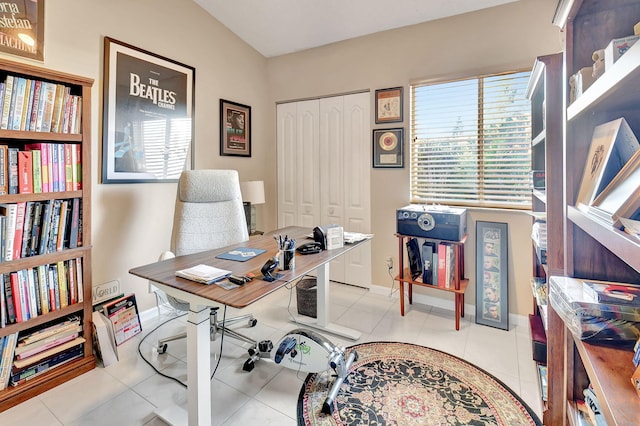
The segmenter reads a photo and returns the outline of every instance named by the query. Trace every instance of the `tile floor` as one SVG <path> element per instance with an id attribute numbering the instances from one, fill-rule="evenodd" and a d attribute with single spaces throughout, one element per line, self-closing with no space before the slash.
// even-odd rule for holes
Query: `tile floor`
<path id="1" fill-rule="evenodd" d="M 0 425 L 165 425 L 153 412 L 171 402 L 186 407 L 186 389 L 179 384 L 154 372 L 140 357 L 137 349 L 165 374 L 186 381 L 186 342 L 182 340 L 170 343 L 166 354 L 158 355 L 154 348 L 158 333 L 165 337 L 183 328 L 185 317 L 167 323 L 156 332 L 143 339 L 161 320 L 157 316 L 143 324 L 143 332 L 119 347 L 120 362 L 106 368 L 97 368 L 0 414 Z M 404 317 L 400 317 L 398 295 L 382 294 L 380 289 L 369 290 L 331 283 L 331 321 L 361 331 L 363 335 L 359 341 L 404 341 L 435 348 L 463 358 L 493 374 L 514 391 L 541 417 L 538 385 L 527 326 L 513 326 L 509 332 L 475 324 L 471 315 L 462 319 L 460 331 L 455 331 L 453 311 L 414 303 Z M 222 358 L 212 383 L 212 418 L 215 425 L 246 425 L 259 420 L 260 425 L 296 425 L 296 407 L 298 394 L 306 374 L 287 369 L 263 359 L 250 374 L 241 370 L 247 356 L 246 347 L 231 338 L 225 338 Z M 267 339 L 277 341 L 284 333 L 296 327 L 289 319 L 289 311 L 296 313 L 295 292 L 283 288 L 246 309 L 258 317 L 258 326 L 242 330 L 258 340 Z M 212 367 L 217 363 L 220 339 L 211 343 Z M 347 346 L 354 343 L 325 333 L 333 343 Z M 238 315 L 240 311 L 228 308 L 227 316 Z M 159 317 L 164 319 L 172 315 L 167 308 Z"/>

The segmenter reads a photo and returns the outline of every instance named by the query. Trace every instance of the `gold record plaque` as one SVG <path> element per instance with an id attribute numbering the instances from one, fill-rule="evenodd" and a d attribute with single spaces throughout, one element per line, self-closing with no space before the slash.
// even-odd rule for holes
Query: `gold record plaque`
<path id="1" fill-rule="evenodd" d="M 398 142 L 398 139 L 396 135 L 392 132 L 385 132 L 381 137 L 379 141 L 380 147 L 385 151 L 390 151 L 394 150 L 397 146 Z"/>
<path id="2" fill-rule="evenodd" d="M 373 131 L 373 168 L 404 168 L 403 141 L 403 128 L 395 128 L 393 129 L 381 129 Z"/>

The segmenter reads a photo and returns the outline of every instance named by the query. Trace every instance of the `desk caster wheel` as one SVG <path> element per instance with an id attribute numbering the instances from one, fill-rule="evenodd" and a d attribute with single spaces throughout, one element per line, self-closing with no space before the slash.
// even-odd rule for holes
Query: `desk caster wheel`
<path id="1" fill-rule="evenodd" d="M 257 324 L 257 319 L 253 318 L 249 320 L 248 325 L 250 327 L 255 327 Z"/>
<path id="2" fill-rule="evenodd" d="M 323 404 L 321 411 L 324 414 L 331 415 L 333 412 L 334 407 L 333 404 L 326 401 Z"/>
<path id="3" fill-rule="evenodd" d="M 255 361 L 254 363 L 253 357 L 250 358 L 246 360 L 243 366 L 243 371 L 245 371 L 249 372 L 253 370 L 255 366 Z"/>
<path id="4" fill-rule="evenodd" d="M 159 345 L 157 348 L 157 350 L 158 354 L 162 354 L 166 353 L 168 345 L 165 343 L 166 344 Z"/>

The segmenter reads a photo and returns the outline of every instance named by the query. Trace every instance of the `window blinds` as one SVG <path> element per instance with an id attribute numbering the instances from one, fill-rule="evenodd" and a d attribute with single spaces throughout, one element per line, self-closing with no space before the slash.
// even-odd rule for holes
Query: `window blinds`
<path id="1" fill-rule="evenodd" d="M 530 166 L 530 102 L 524 97 L 530 72 L 518 72 L 433 84 L 411 85 L 411 129 L 412 133 L 410 169 L 412 202 L 508 208 L 531 208 Z"/>

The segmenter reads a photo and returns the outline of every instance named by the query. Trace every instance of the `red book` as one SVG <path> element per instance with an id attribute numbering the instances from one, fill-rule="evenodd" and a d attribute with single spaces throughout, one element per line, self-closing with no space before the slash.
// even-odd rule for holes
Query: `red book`
<path id="1" fill-rule="evenodd" d="M 446 270 L 446 256 L 447 246 L 443 243 L 439 243 L 438 246 L 438 287 L 445 288 L 446 286 L 446 279 L 447 275 Z"/>
<path id="2" fill-rule="evenodd" d="M 23 194 L 29 194 L 33 193 L 33 160 L 31 151 L 18 151 L 18 193 Z"/>
<path id="3" fill-rule="evenodd" d="M 21 290 L 17 272 L 13 272 L 10 274 L 10 278 L 12 293 L 13 301 L 15 309 L 16 322 L 20 322 L 24 321 L 23 312 L 24 307 L 23 303 L 24 301 L 24 297 L 20 298 L 22 293 L 23 297 L 25 295 Z"/>
<path id="4" fill-rule="evenodd" d="M 22 251 L 23 236 L 25 216 L 26 206 L 26 202 L 18 202 L 16 211 L 16 222 L 14 238 L 13 251 L 13 260 L 20 259 Z"/>

